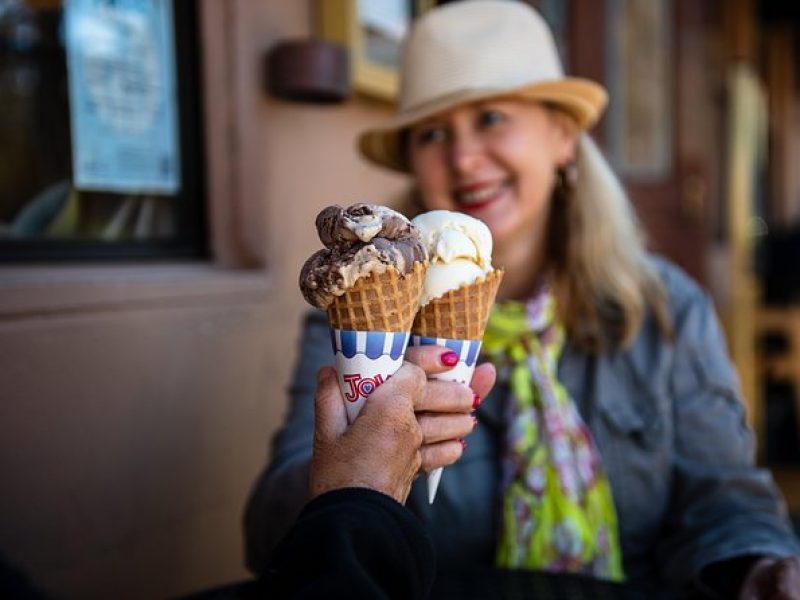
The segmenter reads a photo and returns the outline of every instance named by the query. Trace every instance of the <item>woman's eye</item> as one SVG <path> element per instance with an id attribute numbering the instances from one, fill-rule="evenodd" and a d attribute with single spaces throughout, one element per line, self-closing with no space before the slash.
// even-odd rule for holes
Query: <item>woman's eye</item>
<path id="1" fill-rule="evenodd" d="M 418 132 L 415 137 L 417 145 L 424 145 L 439 142 L 445 140 L 446 133 L 442 127 L 429 127 Z"/>
<path id="2" fill-rule="evenodd" d="M 494 110 L 485 110 L 480 113 L 478 120 L 480 126 L 491 126 L 499 123 L 503 121 L 505 117 L 501 112 Z"/>

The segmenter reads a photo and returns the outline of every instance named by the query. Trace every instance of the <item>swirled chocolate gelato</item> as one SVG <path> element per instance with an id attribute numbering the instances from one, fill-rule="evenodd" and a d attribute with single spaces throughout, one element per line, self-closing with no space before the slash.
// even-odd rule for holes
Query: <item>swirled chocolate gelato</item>
<path id="1" fill-rule="evenodd" d="M 401 214 L 387 207 L 371 204 L 361 203 L 345 208 L 331 205 L 320 212 L 316 219 L 317 232 L 325 248 L 312 255 L 305 263 L 300 273 L 299 284 L 304 298 L 312 305 L 325 310 L 336 296 L 340 296 L 358 280 L 373 273 L 380 274 L 392 268 L 402 275 L 412 272 L 415 263 L 428 261 L 427 251 L 416 228 Z"/>

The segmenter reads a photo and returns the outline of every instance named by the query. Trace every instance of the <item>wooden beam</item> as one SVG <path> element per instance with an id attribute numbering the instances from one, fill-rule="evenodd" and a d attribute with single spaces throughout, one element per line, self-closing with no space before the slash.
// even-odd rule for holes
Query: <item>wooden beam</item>
<path id="1" fill-rule="evenodd" d="M 754 63 L 757 59 L 757 22 L 755 8 L 753 0 L 728 0 L 724 6 L 725 45 L 727 58 L 732 61 L 742 60 Z"/>
<path id="2" fill-rule="evenodd" d="M 796 166 L 799 155 L 796 141 L 798 124 L 796 114 L 797 92 L 795 46 L 795 34 L 791 25 L 782 24 L 771 26 L 764 36 L 766 71 L 765 75 L 768 92 L 770 141 L 769 152 L 769 182 L 768 213 L 771 225 L 790 226 L 800 215 L 800 200 L 797 196 L 800 189 L 798 170 Z"/>
<path id="3" fill-rule="evenodd" d="M 605 33 L 606 17 L 606 0 L 569 0 L 569 14 L 567 22 L 567 32 L 569 48 L 569 66 L 565 65 L 570 74 L 588 78 L 607 86 L 606 65 L 604 48 L 606 47 Z M 605 145 L 606 113 L 592 131 L 593 137 L 601 146 Z"/>

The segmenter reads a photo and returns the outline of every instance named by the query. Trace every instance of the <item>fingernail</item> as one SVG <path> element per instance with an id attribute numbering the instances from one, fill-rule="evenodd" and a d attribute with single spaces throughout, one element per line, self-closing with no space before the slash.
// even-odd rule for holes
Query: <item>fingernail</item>
<path id="1" fill-rule="evenodd" d="M 477 410 L 481 403 L 481 398 L 478 394 L 473 392 L 473 401 L 472 406 L 473 410 Z"/>
<path id="2" fill-rule="evenodd" d="M 477 417 L 473 415 L 472 418 L 472 425 L 473 429 L 477 427 L 478 425 L 478 419 Z"/>
<path id="3" fill-rule="evenodd" d="M 446 366 L 451 367 L 455 366 L 458 362 L 459 358 L 458 354 L 452 351 L 447 352 L 440 355 L 440 359 L 443 365 Z"/>
<path id="4" fill-rule="evenodd" d="M 467 445 L 467 442 L 462 438 L 463 439 L 459 439 L 459 441 L 462 447 L 462 450 L 466 449 Z"/>

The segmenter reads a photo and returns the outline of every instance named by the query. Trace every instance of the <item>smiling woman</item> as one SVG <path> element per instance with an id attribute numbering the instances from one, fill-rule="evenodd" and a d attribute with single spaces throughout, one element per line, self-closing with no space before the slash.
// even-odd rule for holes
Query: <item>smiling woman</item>
<path id="1" fill-rule="evenodd" d="M 410 165 L 425 196 L 425 206 L 430 209 L 460 210 L 484 221 L 492 232 L 495 243 L 495 256 L 499 264 L 519 266 L 523 271 L 536 272 L 543 262 L 546 245 L 545 229 L 550 209 L 549 195 L 557 172 L 573 162 L 576 148 L 577 132 L 574 122 L 561 112 L 519 100 L 493 100 L 464 105 L 430 118 L 410 128 L 408 151 Z M 517 265 L 518 261 L 527 261 L 525 265 Z"/>
<path id="2" fill-rule="evenodd" d="M 752 435 L 746 427 L 739 387 L 712 304 L 698 285 L 671 263 L 646 251 L 634 211 L 620 182 L 588 133 L 606 107 L 606 92 L 598 83 L 564 74 L 553 38 L 541 16 L 520 2 L 473 0 L 446 4 L 417 20 L 406 38 L 398 114 L 359 135 L 360 153 L 376 165 L 413 176 L 422 210 L 458 210 L 482 220 L 493 234 L 495 264 L 506 272 L 483 339 L 484 357 L 497 365 L 499 386 L 477 409 L 478 425 L 461 460 L 446 470 L 434 505 L 428 505 L 423 483 L 412 488 L 408 505 L 429 525 L 441 570 L 486 567 L 572 573 L 611 581 L 649 582 L 678 594 L 709 592 L 728 598 L 743 590 L 765 600 L 800 574 L 800 545 L 793 535 L 770 477 L 754 465 Z M 281 526 L 284 507 L 300 500 L 309 439 L 310 382 L 314 368 L 330 359 L 317 348 L 325 330 L 312 316 L 306 324 L 288 421 L 277 438 L 275 458 L 259 483 L 248 510 L 251 540 Z"/>

